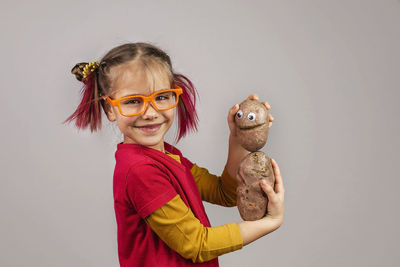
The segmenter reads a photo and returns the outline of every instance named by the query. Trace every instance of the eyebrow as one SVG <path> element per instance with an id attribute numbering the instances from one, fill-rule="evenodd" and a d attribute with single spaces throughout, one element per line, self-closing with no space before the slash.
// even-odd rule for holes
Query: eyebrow
<path id="1" fill-rule="evenodd" d="M 122 98 L 130 96 L 144 96 L 144 95 L 136 93 L 132 93 L 134 94 L 130 94 L 120 97 L 121 98 Z M 160 91 L 166 90 L 171 88 L 165 88 L 167 89 L 163 89 L 157 90 L 151 93 L 150 95 Z"/>

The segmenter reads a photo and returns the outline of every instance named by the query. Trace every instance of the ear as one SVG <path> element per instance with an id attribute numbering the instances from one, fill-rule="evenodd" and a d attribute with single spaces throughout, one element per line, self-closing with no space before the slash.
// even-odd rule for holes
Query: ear
<path id="1" fill-rule="evenodd" d="M 117 115 L 115 109 L 111 106 L 112 105 L 105 100 L 103 101 L 102 102 L 102 106 L 105 113 L 109 121 L 112 121 L 110 122 L 116 121 Z"/>

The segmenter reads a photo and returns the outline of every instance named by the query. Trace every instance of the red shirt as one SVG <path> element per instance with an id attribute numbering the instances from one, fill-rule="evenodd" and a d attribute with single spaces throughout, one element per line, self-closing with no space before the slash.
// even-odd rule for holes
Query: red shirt
<path id="1" fill-rule="evenodd" d="M 190 259 L 186 259 L 171 249 L 153 232 L 144 219 L 148 215 L 165 204 L 178 194 L 199 220 L 206 227 L 210 227 L 210 223 L 204 209 L 200 195 L 194 179 L 190 171 L 194 164 L 183 157 L 180 150 L 164 142 L 166 151 L 180 156 L 181 164 L 161 151 L 135 144 L 117 144 L 116 163 L 113 186 L 115 212 L 118 230 L 118 254 L 121 267 L 148 266 L 154 267 L 193 266 L 218 266 L 218 258 L 202 263 L 193 263 Z"/>

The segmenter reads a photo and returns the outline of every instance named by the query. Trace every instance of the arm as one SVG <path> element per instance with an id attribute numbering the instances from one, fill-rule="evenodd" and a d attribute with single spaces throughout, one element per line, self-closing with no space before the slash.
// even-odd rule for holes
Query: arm
<path id="1" fill-rule="evenodd" d="M 200 167 L 196 164 L 193 164 L 193 167 L 191 168 L 191 172 L 193 176 L 200 193 L 202 200 L 215 204 L 227 207 L 231 207 L 236 206 L 236 201 L 237 197 L 236 195 L 237 181 L 228 174 L 226 167 L 223 171 L 222 176 L 217 176 L 209 173 L 207 169 Z"/>
<path id="2" fill-rule="evenodd" d="M 271 159 L 272 165 L 273 166 L 276 179 L 275 190 L 264 182 L 260 183 L 261 187 L 267 195 L 269 200 L 268 205 L 268 214 L 262 219 L 254 221 L 245 221 L 238 223 L 239 228 L 243 239 L 243 246 L 244 246 L 273 231 L 279 228 L 283 222 L 284 210 L 284 190 L 279 168 L 275 160 Z M 235 115 L 239 109 L 239 105 L 235 104 L 229 111 L 227 120 L 230 129 L 228 157 L 226 165 L 226 168 L 231 177 L 236 177 L 239 164 L 249 152 L 241 146 L 236 134 L 235 119 Z M 274 119 L 270 114 L 269 117 L 269 127 L 271 127 Z M 247 98 L 250 99 L 259 100 L 257 95 L 251 95 Z M 269 111 L 270 106 L 267 102 L 263 102 L 263 103 Z"/>
<path id="3" fill-rule="evenodd" d="M 236 194 L 237 182 L 236 177 L 238 166 L 243 159 L 249 152 L 242 147 L 236 135 L 236 130 L 234 117 L 240 107 L 236 104 L 230 109 L 228 116 L 228 124 L 230 129 L 228 159 L 221 177 L 209 173 L 207 169 L 198 166 L 194 164 L 191 171 L 203 200 L 211 203 L 229 207 L 236 206 Z M 251 99 L 258 100 L 258 95 L 251 95 L 247 98 Z M 270 114 L 269 121 L 269 128 L 272 124 L 273 118 Z M 269 103 L 265 102 L 263 103 L 268 110 L 270 108 Z"/>
<path id="4" fill-rule="evenodd" d="M 245 221 L 238 223 L 232 223 L 216 227 L 204 227 L 184 203 L 178 194 L 170 201 L 146 217 L 146 221 L 153 231 L 171 248 L 185 258 L 191 259 L 194 262 L 202 262 L 210 260 L 220 255 L 240 249 L 244 246 L 273 231 L 279 228 L 283 221 L 283 210 L 284 192 L 282 180 L 278 166 L 274 160 L 272 160 L 273 167 L 276 177 L 275 191 L 265 183 L 260 185 L 267 194 L 270 200 L 268 206 L 268 214 L 262 219 L 255 221 Z"/>
<path id="5" fill-rule="evenodd" d="M 178 194 L 172 200 L 150 214 L 145 219 L 150 228 L 172 249 L 186 259 L 190 259 L 195 263 L 208 261 L 223 254 L 243 248 L 243 243 L 240 230 L 236 222 L 215 227 L 204 227 L 194 215 L 190 209 L 182 200 Z"/>

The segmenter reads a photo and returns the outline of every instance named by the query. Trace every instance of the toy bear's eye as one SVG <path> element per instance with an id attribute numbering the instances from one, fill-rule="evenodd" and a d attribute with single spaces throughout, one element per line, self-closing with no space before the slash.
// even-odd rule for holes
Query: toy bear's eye
<path id="1" fill-rule="evenodd" d="M 255 113 L 251 112 L 250 112 L 247 117 L 249 117 L 247 118 L 251 121 L 253 121 L 257 118 L 256 117 Z"/>
<path id="2" fill-rule="evenodd" d="M 240 110 L 236 113 L 237 118 L 240 119 L 243 117 L 243 112 L 244 111 Z"/>

